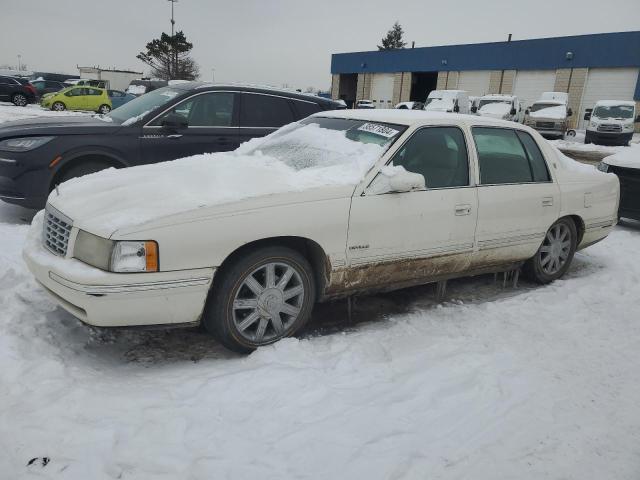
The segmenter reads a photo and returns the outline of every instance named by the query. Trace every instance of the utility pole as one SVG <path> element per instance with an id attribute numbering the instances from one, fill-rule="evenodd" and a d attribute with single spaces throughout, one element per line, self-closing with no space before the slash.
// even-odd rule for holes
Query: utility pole
<path id="1" fill-rule="evenodd" d="M 173 76 L 176 76 L 177 72 L 177 51 L 175 47 L 175 31 L 174 25 L 175 27 L 174 12 L 174 4 L 179 0 L 168 0 L 171 4 L 171 33 L 172 41 L 174 41 L 174 45 L 173 66 Z M 169 72 L 169 76 L 171 76 L 171 72 Z"/>

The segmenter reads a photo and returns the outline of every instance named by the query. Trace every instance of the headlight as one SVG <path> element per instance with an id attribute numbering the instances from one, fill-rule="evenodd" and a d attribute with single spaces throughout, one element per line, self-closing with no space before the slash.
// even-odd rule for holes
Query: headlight
<path id="1" fill-rule="evenodd" d="M 77 235 L 74 248 L 74 258 L 100 269 L 117 273 L 148 272 L 157 272 L 159 267 L 158 248 L 156 241 L 114 241 L 102 238 L 81 230 Z"/>
<path id="2" fill-rule="evenodd" d="M 115 244 L 111 258 L 111 266 L 110 270 L 114 272 L 153 272 L 158 271 L 158 250 L 157 243 L 153 241 L 120 241 Z"/>
<path id="3" fill-rule="evenodd" d="M 590 127 L 595 128 L 597 128 L 598 124 L 597 122 L 593 121 L 590 122 Z"/>
<path id="4" fill-rule="evenodd" d="M 634 130 L 634 123 L 630 123 L 623 125 L 623 128 L 629 130 Z"/>
<path id="5" fill-rule="evenodd" d="M 597 168 L 599 171 L 607 173 L 609 168 L 609 165 L 603 162 L 599 162 L 597 165 Z"/>
<path id="6" fill-rule="evenodd" d="M 33 150 L 40 147 L 53 139 L 55 137 L 48 137 L 43 136 L 39 137 L 26 137 L 14 138 L 0 141 L 0 150 L 16 152 L 24 152 Z"/>

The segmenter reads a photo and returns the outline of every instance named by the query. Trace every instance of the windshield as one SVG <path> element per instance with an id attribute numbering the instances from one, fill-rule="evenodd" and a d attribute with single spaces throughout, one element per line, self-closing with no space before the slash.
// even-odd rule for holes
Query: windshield
<path id="1" fill-rule="evenodd" d="M 185 91 L 167 86 L 142 95 L 115 109 L 106 116 L 123 125 L 131 124 L 141 119 L 147 114 L 166 104 Z"/>
<path id="2" fill-rule="evenodd" d="M 555 103 L 534 103 L 534 104 L 530 106 L 529 110 L 531 111 L 529 112 L 535 112 L 544 109 L 554 107 L 562 106 L 562 105 Z"/>
<path id="3" fill-rule="evenodd" d="M 408 127 L 392 124 L 349 119 L 317 117 L 312 117 L 284 127 L 268 137 L 253 140 L 240 147 L 236 152 L 244 154 L 259 154 L 275 158 L 296 170 L 351 164 L 355 162 L 365 162 L 369 168 Z"/>
<path id="4" fill-rule="evenodd" d="M 500 103 L 511 104 L 511 100 L 503 99 L 481 99 L 479 103 L 479 108 L 481 108 L 486 105 L 494 103 Z"/>
<path id="5" fill-rule="evenodd" d="M 628 119 L 633 118 L 634 107 L 630 105 L 612 105 L 610 106 L 597 106 L 593 112 L 593 116 L 604 119 L 609 118 L 624 119 Z"/>

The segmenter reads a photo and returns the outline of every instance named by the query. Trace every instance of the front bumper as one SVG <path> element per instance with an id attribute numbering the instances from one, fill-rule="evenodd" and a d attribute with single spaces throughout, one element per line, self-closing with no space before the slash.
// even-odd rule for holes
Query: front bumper
<path id="1" fill-rule="evenodd" d="M 45 205 L 48 194 L 48 186 L 50 182 L 51 173 L 44 162 L 48 159 L 47 152 L 43 153 L 36 149 L 36 153 L 30 152 L 21 153 L 0 151 L 0 200 L 20 205 L 27 208 L 40 209 Z"/>
<path id="2" fill-rule="evenodd" d="M 145 326 L 195 323 L 200 319 L 214 274 L 215 269 L 207 268 L 166 272 L 131 274 L 119 274 L 102 271 L 70 257 L 69 252 L 65 258 L 54 255 L 42 246 L 41 238 L 43 213 L 39 212 L 34 218 L 23 253 L 23 257 L 29 269 L 38 281 L 60 306 L 85 323 L 95 326 L 106 327 Z M 77 229 L 73 230 L 69 246 L 71 253 Z"/>
<path id="3" fill-rule="evenodd" d="M 627 144 L 631 140 L 633 136 L 633 132 L 602 132 L 591 130 L 586 130 L 586 138 L 592 142 L 598 144 L 605 144 L 603 145 L 612 144 Z"/>

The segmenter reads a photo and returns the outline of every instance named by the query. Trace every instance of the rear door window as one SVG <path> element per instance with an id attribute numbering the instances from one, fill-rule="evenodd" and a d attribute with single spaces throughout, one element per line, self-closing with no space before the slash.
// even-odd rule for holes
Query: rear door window
<path id="1" fill-rule="evenodd" d="M 240 126 L 245 127 L 268 128 L 278 128 L 291 122 L 295 121 L 294 115 L 289 103 L 288 99 L 281 97 L 268 95 L 248 93 L 243 93 L 242 97 L 240 113 Z"/>
<path id="2" fill-rule="evenodd" d="M 533 176 L 533 181 L 538 182 L 547 182 L 551 180 L 550 177 L 546 162 L 543 155 L 534 139 L 527 133 L 522 131 L 517 131 L 517 135 L 523 145 L 531 165 Z"/>
<path id="3" fill-rule="evenodd" d="M 533 171 L 524 148 L 515 131 L 511 129 L 503 128 L 473 127 L 472 131 L 477 150 L 480 173 L 480 184 L 492 184 L 529 183 L 533 181 Z"/>

